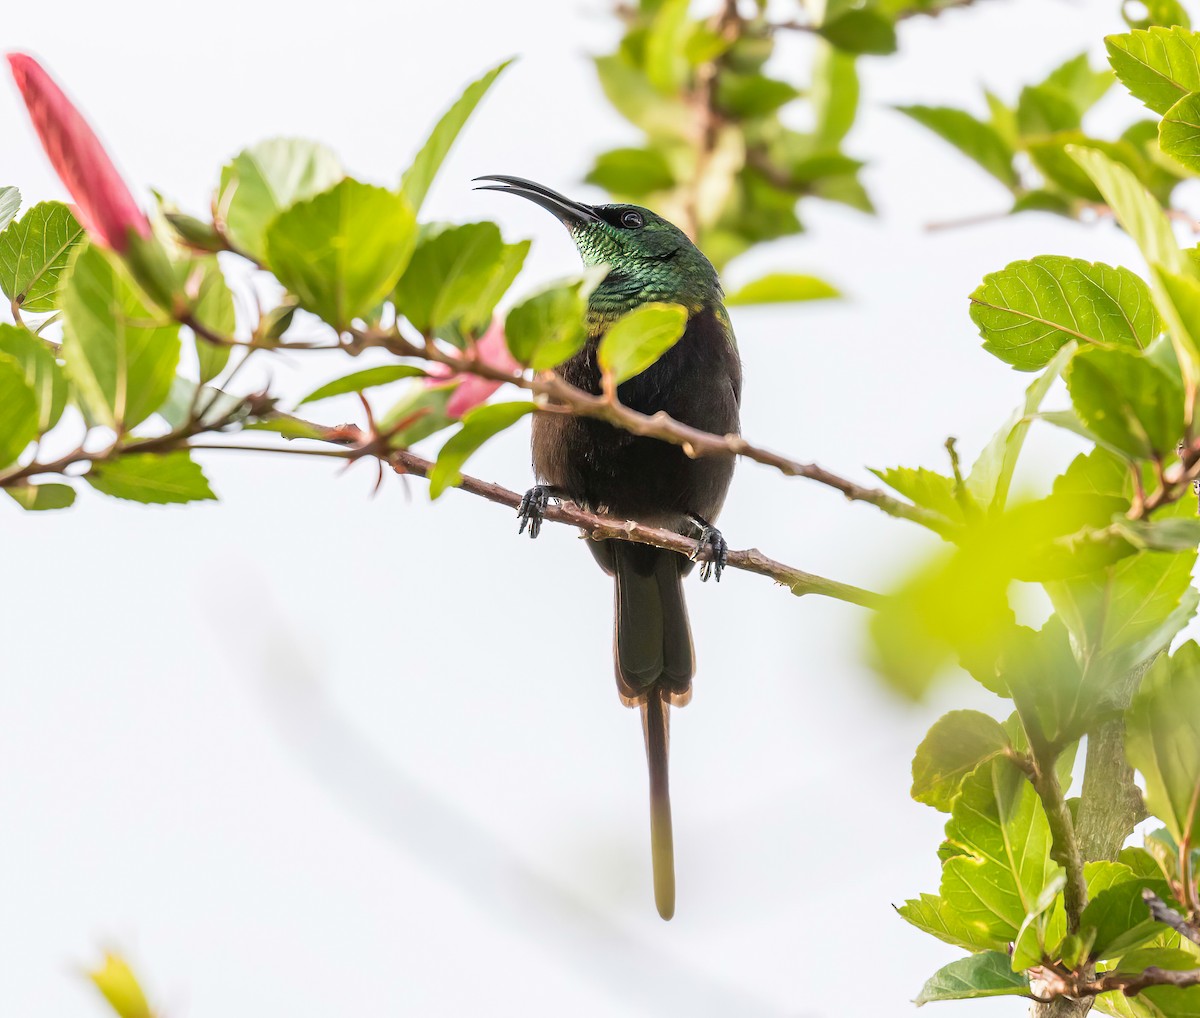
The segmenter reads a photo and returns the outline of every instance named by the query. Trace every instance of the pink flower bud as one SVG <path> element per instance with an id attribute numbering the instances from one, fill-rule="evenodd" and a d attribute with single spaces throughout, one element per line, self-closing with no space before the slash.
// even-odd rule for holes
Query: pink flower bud
<path id="1" fill-rule="evenodd" d="M 81 114 L 37 61 L 25 54 L 9 53 L 7 58 L 33 124 L 55 171 L 75 201 L 79 219 L 93 240 L 122 255 L 130 247 L 130 231 L 144 239 L 150 239 L 150 222 L 140 209 L 98 139 Z"/>
<path id="2" fill-rule="evenodd" d="M 482 404 L 504 383 L 469 373 L 453 373 L 447 368 L 435 374 L 432 370 L 426 384 L 440 386 L 457 381 L 458 385 L 448 402 L 445 413 L 452 418 L 460 418 L 468 411 Z M 481 362 L 493 368 L 515 374 L 521 370 L 521 366 L 512 356 L 507 347 L 502 320 L 495 319 L 476 345 L 476 354 Z"/>

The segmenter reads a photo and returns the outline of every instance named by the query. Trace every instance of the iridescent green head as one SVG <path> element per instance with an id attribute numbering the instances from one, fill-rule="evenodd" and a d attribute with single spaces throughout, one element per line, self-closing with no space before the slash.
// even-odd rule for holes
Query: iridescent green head
<path id="1" fill-rule="evenodd" d="M 498 182 L 482 186 L 525 197 L 554 214 L 568 228 L 586 266 L 608 265 L 609 273 L 590 299 L 593 309 L 619 313 L 650 301 L 665 301 L 683 304 L 693 312 L 721 302 L 722 296 L 718 275 L 706 257 L 678 227 L 643 207 L 621 204 L 589 206 L 569 199 L 541 185 L 517 176 L 489 176 L 476 179 Z"/>

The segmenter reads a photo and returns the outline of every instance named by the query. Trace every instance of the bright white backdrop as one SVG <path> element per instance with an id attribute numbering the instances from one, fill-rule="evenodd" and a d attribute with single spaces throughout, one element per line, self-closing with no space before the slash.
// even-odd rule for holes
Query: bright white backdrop
<path id="1" fill-rule="evenodd" d="M 342 477 L 321 463 L 212 453 L 203 461 L 223 502 L 185 510 L 141 508 L 85 493 L 71 513 L 30 516 L 0 502 L 5 578 L 0 590 L 4 659 L 0 698 L 0 995 L 5 1013 L 37 1018 L 101 1013 L 77 969 L 107 943 L 126 950 L 168 1016 L 517 1015 L 903 1016 L 928 972 L 957 955 L 898 920 L 890 904 L 936 886 L 941 816 L 907 799 L 910 754 L 931 721 L 950 705 L 1003 706 L 960 680 L 917 709 L 886 695 L 863 665 L 863 612 L 831 601 L 797 601 L 759 577 L 730 572 L 720 586 L 689 584 L 700 667 L 694 704 L 676 718 L 673 754 L 680 902 L 672 924 L 655 917 L 650 893 L 644 764 L 637 716 L 619 707 L 610 678 L 610 588 L 568 529 L 550 526 L 536 545 L 519 538 L 510 514 L 454 491 L 431 507 L 423 483 L 391 480 L 373 502 L 366 468 Z M 497 218 L 510 236 L 536 238 L 521 287 L 572 269 L 575 257 L 557 225 L 534 206 L 468 188 L 478 173 L 521 173 L 576 194 L 592 154 L 629 136 L 600 96 L 585 55 L 609 47 L 615 32 L 599 1 L 384 3 L 350 0 L 304 12 L 257 0 L 214 0 L 204 5 L 69 0 L 5 26 L 3 45 L 39 54 L 95 121 L 129 177 L 203 209 L 221 162 L 245 144 L 278 133 L 327 140 L 360 177 L 393 182 L 432 122 L 464 82 L 510 53 L 523 57 L 496 87 L 442 173 L 428 211 L 445 219 Z M 1132 245 L 1117 232 L 1038 216 L 930 235 L 924 223 L 1001 208 L 1006 195 L 971 165 L 887 107 L 899 102 L 979 105 L 981 83 L 1011 98 L 1019 85 L 1121 28 L 1115 0 L 988 0 L 972 10 L 903 25 L 901 57 L 864 61 L 866 110 L 850 147 L 866 158 L 880 218 L 810 205 L 807 236 L 755 254 L 741 273 L 791 266 L 823 273 L 849 292 L 844 302 L 734 315 L 746 367 L 745 432 L 760 442 L 865 478 L 862 465 L 939 464 L 948 432 L 973 455 L 1028 382 L 980 352 L 965 300 L 982 275 L 1020 257 L 1049 252 L 1136 264 Z M 841 579 L 882 588 L 929 545 L 909 528 L 810 484 L 743 464 L 721 523 L 730 541 Z M 60 196 L 10 87 L 0 87 L 1 183 L 20 184 L 28 201 Z M 473 471 L 520 490 L 529 482 L 526 432 L 504 437 L 475 461 Z M 294 393 L 333 375 L 332 362 L 294 360 L 278 379 Z M 1022 1014 L 1019 1001 L 940 1006 L 944 1017 Z M 1133 102 L 1110 96 L 1092 125 L 1099 134 L 1136 116 Z"/>

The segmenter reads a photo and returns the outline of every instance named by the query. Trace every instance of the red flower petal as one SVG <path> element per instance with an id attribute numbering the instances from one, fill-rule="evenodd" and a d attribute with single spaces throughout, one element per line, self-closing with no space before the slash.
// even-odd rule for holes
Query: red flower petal
<path id="1" fill-rule="evenodd" d="M 81 114 L 42 67 L 30 55 L 9 53 L 7 59 L 32 121 L 53 168 L 77 204 L 78 217 L 93 239 L 119 253 L 128 249 L 130 230 L 147 239 L 151 233 L 149 222 L 138 206 L 97 137 Z"/>

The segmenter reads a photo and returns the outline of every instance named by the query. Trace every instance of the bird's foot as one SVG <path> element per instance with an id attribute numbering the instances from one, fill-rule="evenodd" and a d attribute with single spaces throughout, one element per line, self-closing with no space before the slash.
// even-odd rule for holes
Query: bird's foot
<path id="1" fill-rule="evenodd" d="M 520 519 L 519 534 L 524 533 L 528 527 L 529 538 L 535 539 L 539 536 L 545 510 L 551 499 L 559 500 L 560 496 L 558 489 L 551 486 L 537 485 L 528 490 L 523 496 L 517 511 L 518 518 Z"/>
<path id="2" fill-rule="evenodd" d="M 689 520 L 700 530 L 696 550 L 691 557 L 694 562 L 706 546 L 710 551 L 710 557 L 701 562 L 700 573 L 701 582 L 713 578 L 718 582 L 727 563 L 728 545 L 720 531 L 698 515 L 689 514 Z"/>

